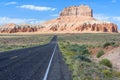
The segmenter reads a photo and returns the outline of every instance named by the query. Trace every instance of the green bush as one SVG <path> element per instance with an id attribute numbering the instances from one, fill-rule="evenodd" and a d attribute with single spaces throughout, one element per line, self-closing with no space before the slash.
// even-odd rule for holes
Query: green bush
<path id="1" fill-rule="evenodd" d="M 12 47 L 6 47 L 6 49 L 12 49 Z"/>
<path id="2" fill-rule="evenodd" d="M 108 70 L 102 70 L 102 74 L 103 73 L 105 77 L 112 77 L 112 72 Z"/>
<path id="3" fill-rule="evenodd" d="M 97 58 L 99 58 L 103 55 L 105 54 L 103 50 L 99 50 L 101 51 L 98 51 L 97 56 Z"/>
<path id="4" fill-rule="evenodd" d="M 75 58 L 78 59 L 82 60 L 80 61 L 91 62 L 91 60 L 85 56 L 83 55 L 79 55 Z"/>
<path id="5" fill-rule="evenodd" d="M 115 45 L 115 42 L 107 42 L 103 44 L 103 48 L 104 48 L 111 45 L 111 46 Z"/>
<path id="6" fill-rule="evenodd" d="M 89 55 L 90 54 L 88 50 L 85 45 L 81 45 L 75 44 L 73 45 L 67 45 L 69 46 L 68 49 L 69 50 L 74 52 L 78 54 L 85 55 Z"/>
<path id="7" fill-rule="evenodd" d="M 111 64 L 110 60 L 106 59 L 102 59 L 99 63 L 110 68 L 112 68 L 112 62 Z"/>

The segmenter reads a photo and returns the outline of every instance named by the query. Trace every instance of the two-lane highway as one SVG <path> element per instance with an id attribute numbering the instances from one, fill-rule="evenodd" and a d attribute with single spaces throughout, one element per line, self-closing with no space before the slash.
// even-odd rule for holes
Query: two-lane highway
<path id="1" fill-rule="evenodd" d="M 0 80 L 48 80 L 48 74 L 51 72 L 48 72 L 53 70 L 51 70 L 51 66 L 55 60 L 53 60 L 55 56 L 53 55 L 58 54 L 57 51 L 58 49 L 59 51 L 57 43 L 57 36 L 54 36 L 52 40 L 47 44 L 42 46 L 38 46 L 30 48 L 23 49 L 11 51 L 5 52 L 0 53 Z M 52 74 L 52 77 L 56 77 L 53 75 L 56 73 Z M 55 78 L 58 80 L 61 80 L 61 78 L 59 79 Z M 56 66 L 58 65 L 53 65 Z M 60 75 L 62 74 L 57 74 Z M 62 80 L 64 80 L 63 78 Z"/>

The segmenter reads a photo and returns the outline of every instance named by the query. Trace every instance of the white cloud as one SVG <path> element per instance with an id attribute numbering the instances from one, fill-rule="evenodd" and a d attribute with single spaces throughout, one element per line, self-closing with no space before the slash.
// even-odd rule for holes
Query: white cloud
<path id="1" fill-rule="evenodd" d="M 107 21 L 112 22 L 118 25 L 119 29 L 120 27 L 120 16 L 107 16 L 103 14 L 94 14 L 94 18 L 102 21 Z"/>
<path id="2" fill-rule="evenodd" d="M 120 23 L 120 16 L 116 16 L 112 18 L 114 19 L 113 20 L 119 21 Z"/>
<path id="3" fill-rule="evenodd" d="M 116 3 L 118 1 L 116 0 L 112 0 L 112 3 Z"/>
<path id="4" fill-rule="evenodd" d="M 27 19 L 23 18 L 25 19 L 19 18 L 14 18 L 4 17 L 0 17 L 0 25 L 11 23 L 19 24 L 26 23 L 35 24 L 39 23 L 44 22 L 44 20 L 32 19 Z"/>
<path id="5" fill-rule="evenodd" d="M 22 5 L 17 7 L 27 9 L 33 10 L 40 11 L 53 11 L 57 9 L 55 8 L 42 6 L 29 5 L 28 5 Z"/>
<path id="6" fill-rule="evenodd" d="M 113 20 L 118 26 L 120 29 L 120 16 L 115 16 L 112 18 Z"/>
<path id="7" fill-rule="evenodd" d="M 5 3 L 5 5 L 13 5 L 18 3 L 16 2 L 7 2 L 9 3 Z"/>
<path id="8" fill-rule="evenodd" d="M 107 16 L 103 14 L 94 14 L 94 18 L 100 20 L 105 21 L 109 21 L 111 17 Z"/>
<path id="9" fill-rule="evenodd" d="M 98 19 L 99 20 L 107 21 L 111 21 L 120 22 L 120 16 L 107 16 L 103 14 L 94 14 L 94 18 Z"/>

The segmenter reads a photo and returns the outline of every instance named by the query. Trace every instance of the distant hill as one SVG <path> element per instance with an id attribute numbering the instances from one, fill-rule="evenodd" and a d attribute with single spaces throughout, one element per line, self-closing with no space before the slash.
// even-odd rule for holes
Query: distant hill
<path id="1" fill-rule="evenodd" d="M 117 25 L 113 23 L 109 22 L 96 20 L 93 16 L 93 11 L 89 6 L 85 5 L 81 5 L 79 6 L 73 6 L 66 8 L 63 9 L 63 11 L 61 11 L 60 16 L 58 18 L 51 20 L 48 21 L 41 24 L 35 25 L 30 25 L 26 24 L 24 25 L 8 24 L 1 27 L 0 28 L 0 32 L 3 33 L 8 33 L 25 32 L 36 32 L 45 33 L 43 32 L 48 33 L 54 33 L 52 32 L 59 33 L 80 33 L 85 32 L 89 33 L 100 32 L 118 32 L 117 27 Z"/>

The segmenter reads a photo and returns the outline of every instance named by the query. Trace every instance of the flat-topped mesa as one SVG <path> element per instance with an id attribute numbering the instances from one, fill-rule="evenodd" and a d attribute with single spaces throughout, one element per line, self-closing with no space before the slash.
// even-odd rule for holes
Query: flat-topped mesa
<path id="1" fill-rule="evenodd" d="M 73 6 L 66 8 L 61 12 L 59 17 L 58 18 L 47 21 L 41 24 L 36 25 L 26 24 L 19 25 L 15 24 L 10 24 L 4 25 L 0 27 L 0 33 L 8 33 L 25 32 L 32 32 L 49 33 L 55 33 L 53 32 L 60 33 L 58 32 L 63 33 L 79 33 L 83 32 L 87 33 L 102 32 L 110 32 L 108 33 L 114 32 L 118 32 L 117 25 L 111 22 L 101 21 L 97 20 L 93 17 L 93 13 L 92 9 L 88 6 L 84 5 L 79 5 L 81 6 Z"/>
<path id="2" fill-rule="evenodd" d="M 93 17 L 93 13 L 92 9 L 88 6 L 84 5 L 79 5 L 81 6 L 73 6 L 66 8 L 60 13 L 60 17 L 69 16 L 79 16 L 84 17 L 82 16 L 87 17 Z"/>

